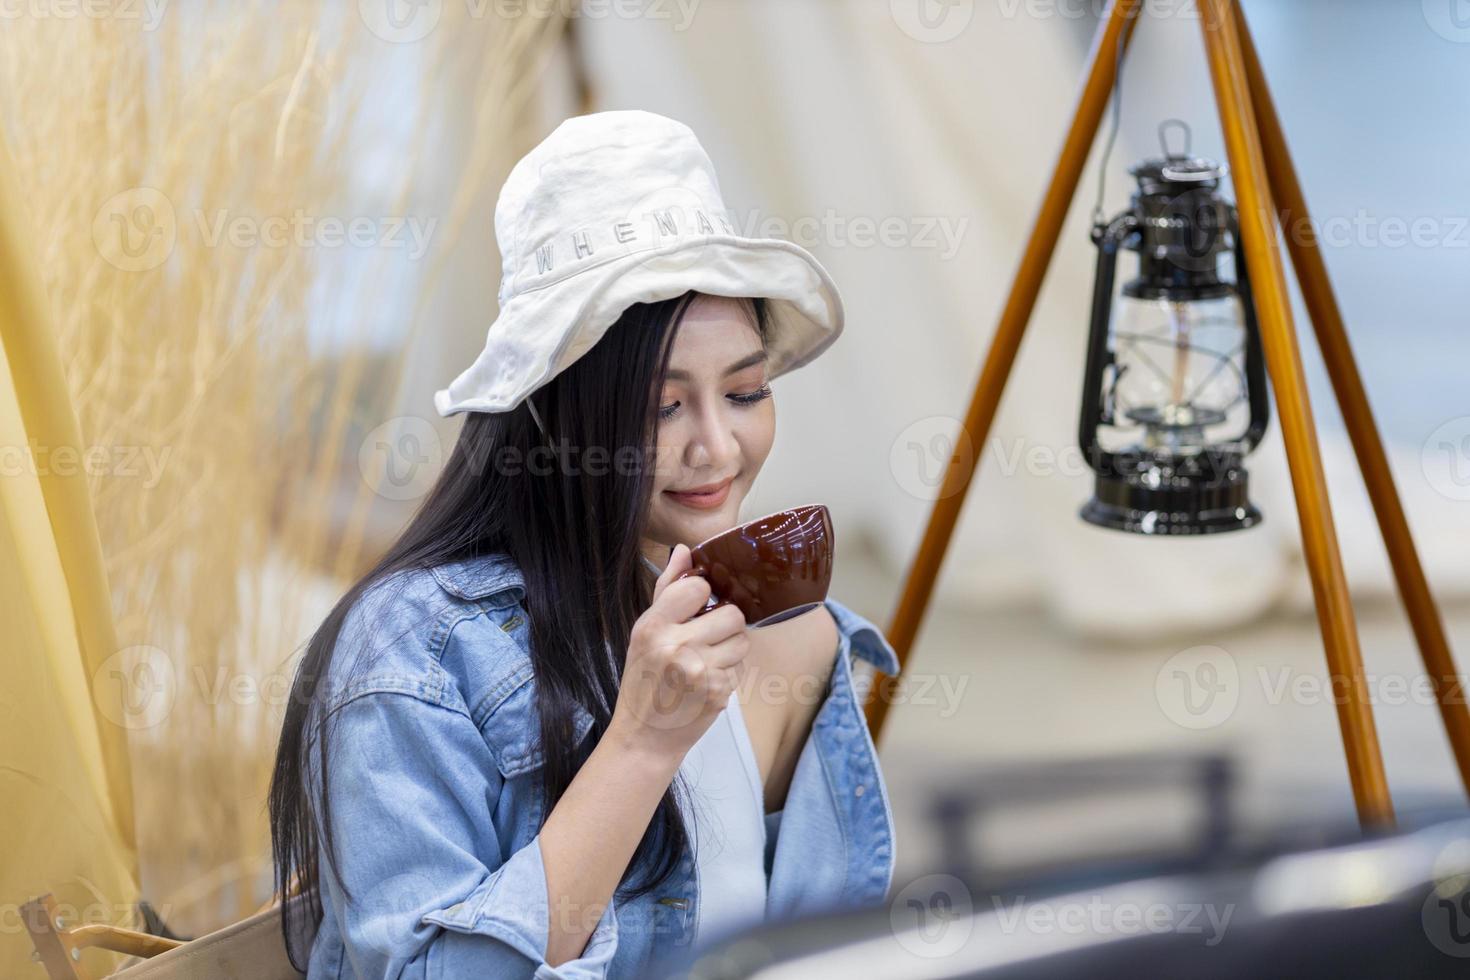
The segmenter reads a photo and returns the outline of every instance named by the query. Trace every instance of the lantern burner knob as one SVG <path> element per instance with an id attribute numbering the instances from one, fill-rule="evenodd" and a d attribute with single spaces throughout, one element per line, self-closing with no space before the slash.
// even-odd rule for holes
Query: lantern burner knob
<path id="1" fill-rule="evenodd" d="M 1125 411 L 1125 416 L 1132 421 L 1152 429 L 1197 429 L 1223 422 L 1228 418 L 1227 413 L 1216 408 L 1186 404 L 1171 404 L 1162 406 L 1150 405 L 1133 407 Z"/>

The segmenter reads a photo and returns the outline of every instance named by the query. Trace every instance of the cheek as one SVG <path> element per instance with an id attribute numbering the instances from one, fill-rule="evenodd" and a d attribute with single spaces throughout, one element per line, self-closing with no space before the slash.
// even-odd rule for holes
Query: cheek
<path id="1" fill-rule="evenodd" d="M 661 491 L 671 485 L 679 474 L 679 463 L 682 453 L 682 446 L 674 442 L 670 437 L 660 434 L 654 462 L 653 487 L 655 496 Z"/>
<path id="2" fill-rule="evenodd" d="M 775 412 L 773 399 L 768 398 L 754 410 L 745 412 L 736 427 L 737 439 L 740 443 L 748 478 L 753 479 L 766 460 L 773 445 L 775 434 Z"/>

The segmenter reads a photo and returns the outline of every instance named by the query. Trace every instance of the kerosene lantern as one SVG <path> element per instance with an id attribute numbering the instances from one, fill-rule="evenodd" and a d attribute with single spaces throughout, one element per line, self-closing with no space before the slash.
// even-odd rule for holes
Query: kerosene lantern
<path id="1" fill-rule="evenodd" d="M 1120 530 L 1153 535 L 1193 535 L 1244 529 L 1261 522 L 1261 513 L 1249 502 L 1244 458 L 1264 435 L 1269 413 L 1263 356 L 1245 261 L 1240 253 L 1237 214 L 1232 204 L 1220 196 L 1221 164 L 1165 149 L 1162 157 L 1143 161 L 1129 170 L 1138 182 L 1129 209 L 1107 222 L 1097 221 L 1092 234 L 1099 251 L 1078 441 L 1095 475 L 1095 493 L 1080 514 L 1089 523 Z M 1138 273 L 1113 297 L 1119 249 L 1137 253 Z M 1221 276 L 1220 261 L 1227 252 L 1234 256 L 1234 282 Z"/>

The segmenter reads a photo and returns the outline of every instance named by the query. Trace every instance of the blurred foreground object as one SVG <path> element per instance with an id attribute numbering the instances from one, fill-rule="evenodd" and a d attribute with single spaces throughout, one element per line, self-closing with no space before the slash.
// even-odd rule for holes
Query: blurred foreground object
<path id="1" fill-rule="evenodd" d="M 139 959 L 104 980 L 195 980 L 199 978 L 230 978 L 234 980 L 299 980 L 303 975 L 291 965 L 282 938 L 281 905 L 273 904 L 245 920 L 186 943 L 104 926 L 83 926 L 69 929 L 56 928 L 53 920 L 55 904 L 49 895 L 22 908 L 22 918 L 50 980 L 88 980 L 92 975 L 78 970 L 70 954 L 79 949 L 94 947 L 126 953 Z"/>
<path id="2" fill-rule="evenodd" d="M 129 668 L 118 657 L 108 590 L 86 473 L 80 468 L 26 466 L 24 451 L 35 446 L 76 451 L 82 442 L 29 243 L 33 240 L 13 178 L 15 169 L 4 146 L 0 145 L 0 426 L 0 656 L 0 714 L 6 726 L 0 736 L 0 901 L 13 911 L 43 883 L 57 892 L 56 905 L 64 919 L 140 924 L 135 907 L 138 890 L 130 774 L 125 731 L 109 721 L 122 706 L 93 695 L 96 677 Z M 17 977 L 33 968 L 26 934 L 14 921 L 0 932 L 0 976 Z M 120 685 L 104 683 L 100 690 L 120 694 Z"/>
<path id="3" fill-rule="evenodd" d="M 1461 977 L 1470 963 L 1470 818 L 1428 815 L 1397 835 L 1366 835 L 1354 826 L 1323 827 L 1320 822 L 1244 839 L 1229 820 L 1231 768 L 1224 758 L 1139 755 L 949 775 L 932 808 L 944 845 L 942 866 L 895 888 L 887 908 L 773 924 L 729 938 L 697 959 L 682 977 L 715 980 L 851 976 L 940 980 L 1036 980 L 1070 976 L 1121 978 L 1175 976 L 1206 978 L 1331 976 Z M 1143 792 L 1172 789 L 1197 794 L 1196 825 L 1181 836 L 1146 816 L 1132 815 L 1141 845 L 1120 850 L 1114 835 L 1079 845 L 1034 848 L 1038 859 L 1018 862 L 1003 844 L 983 861 L 973 833 L 1001 807 L 1014 809 L 1032 824 L 1047 824 L 1059 808 L 1073 826 L 1101 823 L 1107 795 L 1138 801 Z"/>

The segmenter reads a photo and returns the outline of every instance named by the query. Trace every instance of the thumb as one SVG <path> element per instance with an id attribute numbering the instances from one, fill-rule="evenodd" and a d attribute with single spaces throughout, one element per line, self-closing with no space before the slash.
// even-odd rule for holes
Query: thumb
<path id="1" fill-rule="evenodd" d="M 693 567 L 690 549 L 685 545 L 680 543 L 675 545 L 665 568 L 656 581 L 653 598 L 657 600 L 667 586 L 677 579 L 679 575 Z"/>

